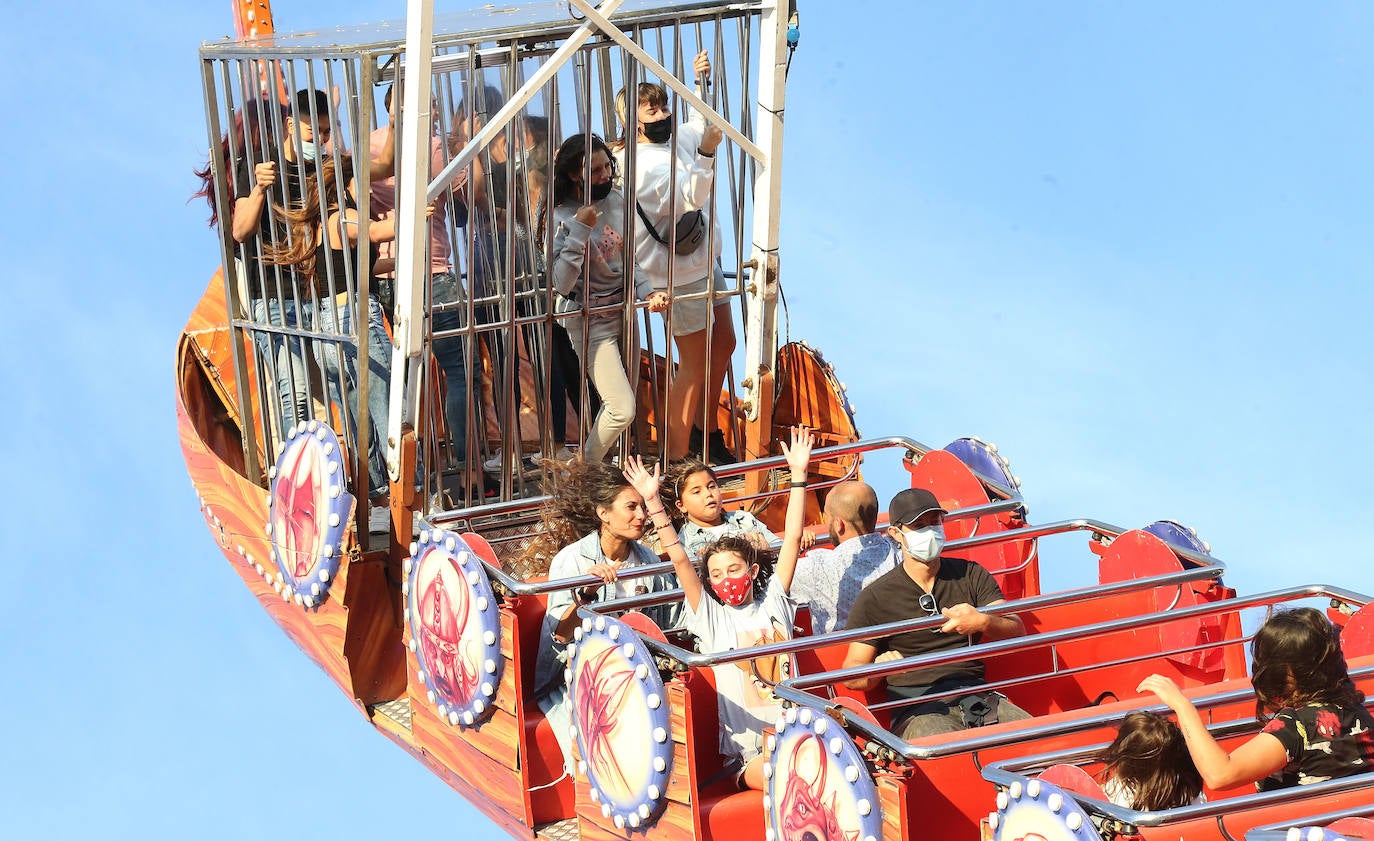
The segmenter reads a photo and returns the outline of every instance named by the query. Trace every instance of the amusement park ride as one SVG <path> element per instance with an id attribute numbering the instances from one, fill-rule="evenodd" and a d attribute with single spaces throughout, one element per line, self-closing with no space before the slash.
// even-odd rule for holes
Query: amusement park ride
<path id="1" fill-rule="evenodd" d="M 1087 519 L 1035 524 L 1003 457 L 976 438 L 935 449 L 909 437 L 861 438 L 833 370 L 805 343 L 779 344 L 776 323 L 782 274 L 778 256 L 784 89 L 801 22 L 794 3 L 666 0 L 563 0 L 481 8 L 440 18 L 416 1 L 403 29 L 391 24 L 279 36 L 266 0 L 236 2 L 239 38 L 200 49 L 224 268 L 210 282 L 177 346 L 176 387 L 181 446 L 212 538 L 272 619 L 355 703 L 361 716 L 516 838 L 816 841 L 955 839 L 1374 838 L 1374 775 L 1361 775 L 1271 793 L 1207 792 L 1206 804 L 1144 813 L 1109 804 L 1097 786 L 1098 756 L 1127 711 L 1160 707 L 1135 689 L 1146 674 L 1167 674 L 1186 690 L 1223 746 L 1256 731 L 1242 617 L 1292 603 L 1319 604 L 1339 626 L 1353 679 L 1374 695 L 1374 611 L 1365 595 L 1321 584 L 1241 596 L 1222 582 L 1225 567 L 1191 531 L 1167 520 L 1136 530 Z M 577 766 L 566 776 L 554 731 L 532 696 L 546 594 L 599 581 L 589 576 L 554 581 L 522 551 L 540 526 L 542 454 L 579 441 L 594 411 L 589 387 L 551 399 L 553 300 L 539 277 L 536 159 L 575 131 L 617 136 L 614 91 L 645 78 L 666 85 L 672 103 L 722 129 L 713 205 L 727 292 L 715 292 L 743 322 L 743 375 L 706 408 L 741 461 L 717 468 L 731 502 L 780 527 L 783 459 L 770 445 L 793 423 L 816 429 L 807 519 L 815 529 L 827 488 L 858 475 L 865 458 L 896 455 L 914 487 L 930 488 L 949 512 L 947 553 L 979 562 L 996 578 L 1027 635 L 939 654 L 842 669 L 848 643 L 940 624 L 930 617 L 815 636 L 802 616 L 794 639 L 722 654 L 699 654 L 683 630 L 655 628 L 640 610 L 682 597 L 679 590 L 584 605 L 568 670 Z M 231 235 L 237 163 L 269 160 L 289 142 L 282 118 L 329 120 L 332 154 L 364 149 L 390 123 L 396 147 L 394 282 L 379 265 L 340 278 L 327 294 L 357 303 L 392 288 L 388 417 L 372 444 L 386 452 L 387 488 L 368 487 L 368 427 L 357 418 L 376 384 L 319 362 L 368 347 L 368 324 L 333 326 L 263 314 L 264 289 L 248 281 L 255 255 Z M 1034 717 L 907 743 L 887 729 L 892 701 L 845 688 L 844 682 L 977 657 L 987 663 L 987 680 Z M 738 791 L 719 754 L 713 666 L 773 655 L 793 657 L 794 673 L 774 687 L 782 708 L 767 742 L 767 791 Z M 639 374 L 638 415 L 623 437 L 623 452 L 664 453 L 674 345 L 641 306 L 615 304 L 643 338 L 622 347 Z M 1079 541 L 1099 574 L 1078 588 L 1042 592 L 1039 544 L 1049 538 Z M 451 243 L 453 269 L 471 295 L 444 302 L 427 285 L 434 231 Z M 317 305 L 325 295 L 285 269 L 272 273 L 278 299 Z M 311 398 L 305 416 L 284 413 L 277 384 L 295 376 Z M 715 65 L 714 86 L 678 81 L 703 49 Z M 329 91 L 328 113 L 302 115 L 293 92 L 305 88 Z M 456 377 L 437 360 L 443 342 L 461 342 L 468 366 Z M 458 414 L 444 411 L 454 389 L 469 395 Z M 355 197 L 363 219 L 378 195 L 365 189 Z M 376 163 L 364 154 L 354 161 L 359 183 Z M 381 96 L 398 83 L 402 92 L 389 115 Z M 671 572 L 667 561 L 634 574 Z"/>

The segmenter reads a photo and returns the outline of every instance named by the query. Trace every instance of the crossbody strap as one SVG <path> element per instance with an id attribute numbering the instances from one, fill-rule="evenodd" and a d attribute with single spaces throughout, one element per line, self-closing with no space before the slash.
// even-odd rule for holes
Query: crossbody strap
<path id="1" fill-rule="evenodd" d="M 641 204 L 636 200 L 636 206 L 638 214 L 644 223 L 652 238 L 660 244 L 666 246 L 669 244 L 660 236 L 656 229 L 649 219 Z"/>

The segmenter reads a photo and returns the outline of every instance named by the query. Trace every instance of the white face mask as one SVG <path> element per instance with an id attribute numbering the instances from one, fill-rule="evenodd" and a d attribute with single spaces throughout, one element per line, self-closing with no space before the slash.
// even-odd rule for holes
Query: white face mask
<path id="1" fill-rule="evenodd" d="M 904 532 L 907 551 L 914 557 L 923 562 L 928 562 L 938 557 L 945 543 L 945 534 L 942 526 L 930 526 Z"/>
<path id="2" fill-rule="evenodd" d="M 300 140 L 301 148 L 301 154 L 304 162 L 315 162 L 317 155 L 317 148 L 314 141 Z"/>

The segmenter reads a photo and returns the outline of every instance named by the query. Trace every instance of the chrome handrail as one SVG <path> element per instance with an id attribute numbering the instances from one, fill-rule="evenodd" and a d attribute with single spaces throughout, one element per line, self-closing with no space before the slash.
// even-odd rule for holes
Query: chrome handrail
<path id="1" fill-rule="evenodd" d="M 991 642 L 959 649 L 812 675 L 799 676 L 777 683 L 774 693 L 792 703 L 813 707 L 826 702 L 804 689 L 861 677 L 877 677 L 910 669 L 999 655 L 1092 635 L 1098 635 L 1215 613 L 1228 613 L 1302 598 L 1327 597 L 1362 605 L 1371 601 L 1368 596 L 1328 585 L 1306 585 L 1177 610 L 1148 614 L 1073 628 Z M 930 759 L 972 749 L 980 740 L 977 735 L 933 746 L 911 744 L 880 726 L 855 719 L 856 728 L 897 755 L 910 760 Z M 1019 738 L 1038 736 L 1052 731 L 1041 723 L 1012 731 Z M 1023 610 L 1026 600 L 995 606 L 1000 609 L 1013 605 Z M 926 627 L 935 627 L 937 619 L 921 620 Z M 918 627 L 913 623 L 907 623 L 908 628 Z"/>
<path id="2" fill-rule="evenodd" d="M 1345 818 L 1360 817 L 1374 817 L 1374 803 L 1371 804 L 1324 812 L 1300 818 L 1254 828 L 1246 832 L 1245 841 L 1287 841 L 1289 828 L 1308 826 L 1323 826 Z"/>
<path id="3" fill-rule="evenodd" d="M 1212 817 L 1294 800 L 1367 788 L 1374 790 L 1374 774 L 1368 772 L 1319 783 L 1219 799 L 1172 809 L 1145 811 L 1134 810 L 1072 792 L 1065 793 L 1090 811 L 1133 826 L 1157 827 L 1180 821 Z M 1029 769 L 1041 770 L 1055 764 L 1094 761 L 1110 743 L 1102 743 L 1031 756 L 995 761 L 982 768 L 983 778 L 1001 788 L 1017 783 L 1024 785 L 1033 778 L 1018 771 Z M 1209 733 L 1219 739 L 1259 732 L 1260 724 L 1253 719 L 1213 723 L 1206 726 Z M 1374 698 L 1366 702 L 1366 708 L 1374 707 Z M 1299 792 L 1303 798 L 1294 798 Z"/>

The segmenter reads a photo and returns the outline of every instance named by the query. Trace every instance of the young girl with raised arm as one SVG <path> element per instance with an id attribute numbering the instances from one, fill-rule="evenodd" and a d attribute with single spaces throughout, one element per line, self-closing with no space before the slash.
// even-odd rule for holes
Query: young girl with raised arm
<path id="1" fill-rule="evenodd" d="M 1229 753 L 1208 732 L 1199 713 L 1171 679 L 1157 674 L 1145 678 L 1138 690 L 1152 692 L 1176 713 L 1192 759 L 1207 786 L 1217 791 L 1255 782 L 1260 791 L 1315 783 L 1370 770 L 1374 755 L 1374 719 L 1363 705 L 1364 695 L 1351 681 L 1335 627 L 1319 611 L 1305 607 L 1273 614 L 1258 630 L 1252 642 L 1252 682 L 1256 695 L 1256 718 L 1265 724 L 1263 731 Z"/>
<path id="2" fill-rule="evenodd" d="M 1174 722 L 1156 713 L 1137 710 L 1126 716 L 1114 740 L 1103 756 L 1106 778 L 1102 789 L 1112 804 L 1143 811 L 1163 810 L 1204 802 L 1201 778 L 1190 756 L 1182 733 Z"/>
<path id="3" fill-rule="evenodd" d="M 726 511 L 716 472 L 700 459 L 690 457 L 670 466 L 664 477 L 664 502 L 673 520 L 680 524 L 679 537 L 689 558 L 697 561 L 704 546 L 725 537 L 744 537 L 762 548 L 778 551 L 783 541 L 750 512 L 742 510 Z M 804 530 L 800 551 L 804 552 L 814 544 L 815 538 L 811 532 Z"/>
<path id="4" fill-rule="evenodd" d="M 796 607 L 789 594 L 804 527 L 806 474 L 814 437 L 805 427 L 793 427 L 790 442 L 782 445 L 792 475 L 784 535 L 771 576 L 764 575 L 771 554 L 745 539 L 726 537 L 704 548 L 699 569 L 684 551 L 661 501 L 659 467 L 649 473 L 638 458 L 630 458 L 624 473 L 643 497 L 654 528 L 660 533 L 661 545 L 673 563 L 684 594 L 686 628 L 696 636 L 702 653 L 716 653 L 790 639 Z M 788 676 L 783 658 L 760 658 L 714 666 L 718 694 L 722 754 L 741 760 L 740 784 L 750 788 L 763 789 L 762 729 L 775 721 L 781 708 L 769 685 Z"/>

